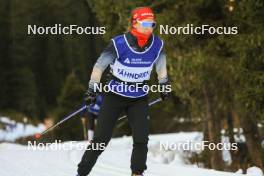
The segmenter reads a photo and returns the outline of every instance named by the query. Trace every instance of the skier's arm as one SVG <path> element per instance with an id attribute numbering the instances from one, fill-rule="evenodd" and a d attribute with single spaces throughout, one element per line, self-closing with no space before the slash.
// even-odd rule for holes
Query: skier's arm
<path id="1" fill-rule="evenodd" d="M 102 74 L 109 64 L 111 64 L 117 56 L 113 43 L 112 41 L 105 49 L 98 59 L 93 68 L 93 71 L 92 71 L 90 80 L 88 85 L 88 89 L 85 94 L 85 100 L 87 105 L 90 105 L 92 102 L 94 105 L 96 98 L 96 85 L 98 85 L 100 81 Z"/>
<path id="2" fill-rule="evenodd" d="M 102 74 L 107 67 L 112 63 L 114 62 L 114 60 L 117 56 L 114 46 L 112 41 L 111 41 L 100 56 L 94 66 L 93 69 L 90 80 L 89 84 L 99 83 L 101 78 Z"/>
<path id="3" fill-rule="evenodd" d="M 163 50 L 162 50 L 155 64 L 156 64 L 156 70 L 158 77 L 159 84 L 160 83 L 164 83 L 168 81 L 167 71 L 166 64 L 166 56 Z"/>
<path id="4" fill-rule="evenodd" d="M 164 87 L 160 93 L 162 100 L 165 100 L 169 98 L 171 90 L 171 86 L 168 78 L 166 66 L 166 56 L 163 50 L 162 50 L 159 56 L 159 57 L 156 62 L 156 69 L 158 77 L 158 80 L 161 87 Z M 167 89 L 168 88 L 170 89 Z"/>

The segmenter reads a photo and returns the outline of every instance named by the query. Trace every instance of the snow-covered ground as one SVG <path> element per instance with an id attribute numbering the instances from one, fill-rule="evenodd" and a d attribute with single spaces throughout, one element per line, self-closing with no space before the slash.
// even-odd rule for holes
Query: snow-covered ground
<path id="1" fill-rule="evenodd" d="M 4 143 L 0 144 L 0 176 L 76 176 L 77 165 L 80 160 L 84 150 L 77 150 L 80 146 L 84 148 L 87 144 L 87 142 L 67 142 L 60 144 L 52 144 L 49 149 L 45 150 L 41 148 L 38 150 L 28 149 L 28 146 L 24 146 L 16 144 Z M 242 176 L 242 174 L 236 173 L 231 173 L 199 168 L 195 165 L 190 164 L 186 158 L 186 153 L 179 151 L 159 149 L 159 144 L 167 141 L 177 143 L 185 141 L 200 141 L 202 138 L 201 133 L 195 132 L 189 133 L 180 133 L 160 135 L 150 135 L 148 159 L 147 163 L 148 169 L 145 174 L 148 176 Z M 109 145 L 99 158 L 90 175 L 93 176 L 130 176 L 130 157 L 132 146 L 132 141 L 131 137 L 113 138 Z M 257 168 L 250 168 L 247 176 L 262 176 L 262 172 Z M 51 150 L 59 146 L 63 146 L 65 150 Z M 71 143 L 73 148 L 69 148 Z"/>
<path id="2" fill-rule="evenodd" d="M 0 129 L 0 141 L 14 141 L 17 139 L 21 137 L 25 137 L 33 135 L 37 133 L 40 133 L 45 130 L 45 126 L 42 124 L 37 125 L 39 126 L 35 126 L 30 124 L 26 124 L 24 125 L 23 123 L 17 122 L 6 117 L 0 117 L 0 123 L 4 124 L 5 128 L 4 129 Z"/>

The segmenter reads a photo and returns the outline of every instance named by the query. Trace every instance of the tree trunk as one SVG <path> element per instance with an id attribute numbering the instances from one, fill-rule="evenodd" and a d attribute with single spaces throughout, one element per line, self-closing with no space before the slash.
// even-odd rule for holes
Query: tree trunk
<path id="1" fill-rule="evenodd" d="M 212 102 L 210 94 L 207 88 L 204 85 L 203 90 L 203 92 L 205 100 L 206 120 L 207 120 L 208 134 L 209 142 L 212 142 L 216 144 L 221 142 L 220 133 L 221 126 L 220 123 L 220 119 L 213 113 Z M 212 169 L 221 170 L 223 165 L 222 154 L 221 156 L 221 151 L 220 151 L 216 149 L 214 150 L 210 150 L 210 159 L 211 167 Z"/>
<path id="2" fill-rule="evenodd" d="M 261 150 L 260 139 L 258 129 L 256 124 L 250 116 L 251 115 L 245 116 L 247 115 L 242 115 L 241 118 L 241 126 L 243 127 L 244 133 L 246 140 L 246 142 L 251 160 L 254 165 L 262 169 L 263 171 L 263 164 Z"/>
<path id="3" fill-rule="evenodd" d="M 203 121 L 203 140 L 206 141 L 210 141 L 209 139 L 208 124 L 207 117 L 205 117 Z M 205 167 L 210 168 L 212 168 L 210 160 L 207 159 L 210 158 L 210 152 L 207 147 L 206 149 L 205 147 L 204 154 L 205 162 L 204 160 Z"/>
<path id="4" fill-rule="evenodd" d="M 229 142 L 232 143 L 230 144 L 235 143 L 234 134 L 234 130 L 233 132 L 234 127 L 233 118 L 233 114 L 231 108 L 230 108 L 227 113 L 227 117 L 226 115 L 227 121 L 228 132 Z M 238 154 L 237 156 L 238 151 L 230 150 L 231 158 L 232 158 L 232 162 L 231 166 L 230 166 L 233 171 L 235 171 L 239 169 L 239 165 Z"/>

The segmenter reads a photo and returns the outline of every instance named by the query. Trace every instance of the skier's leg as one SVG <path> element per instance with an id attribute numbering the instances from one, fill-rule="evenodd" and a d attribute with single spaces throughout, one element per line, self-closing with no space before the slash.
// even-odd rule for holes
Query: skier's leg
<path id="1" fill-rule="evenodd" d="M 89 120 L 88 123 L 88 140 L 92 140 L 94 135 L 94 131 L 95 121 L 96 115 L 92 113 L 88 113 Z"/>
<path id="2" fill-rule="evenodd" d="M 123 103 L 119 100 L 119 96 L 111 94 L 107 94 L 104 98 L 99 115 L 98 120 L 97 126 L 95 130 L 94 138 L 92 141 L 91 146 L 100 146 L 103 144 L 106 146 L 109 142 L 111 138 L 113 129 L 116 122 L 123 108 Z M 91 170 L 96 162 L 98 157 L 103 151 L 104 150 L 86 150 L 83 156 L 82 157 L 81 161 L 78 165 L 78 174 L 81 176 L 85 176 L 90 173 Z"/>
<path id="3" fill-rule="evenodd" d="M 88 139 L 90 142 L 93 138 L 94 134 L 94 130 L 88 129 Z"/>
<path id="4" fill-rule="evenodd" d="M 88 129 L 93 130 L 94 130 L 94 126 L 95 118 L 96 115 L 92 113 L 89 112 L 88 115 L 89 118 L 88 123 Z"/>
<path id="5" fill-rule="evenodd" d="M 148 104 L 147 97 L 145 97 L 138 100 L 128 107 L 127 111 L 128 115 L 129 124 L 132 130 L 133 142 L 133 149 L 131 157 L 131 167 L 132 173 L 139 174 L 143 173 L 147 168 L 146 164 L 148 148 L 147 149 L 149 131 Z"/>

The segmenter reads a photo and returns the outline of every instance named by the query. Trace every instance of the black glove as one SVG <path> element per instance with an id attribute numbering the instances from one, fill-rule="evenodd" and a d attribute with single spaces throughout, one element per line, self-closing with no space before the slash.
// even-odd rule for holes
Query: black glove
<path id="1" fill-rule="evenodd" d="M 87 106 L 91 104 L 94 104 L 96 100 L 96 95 L 95 84 L 97 83 L 90 82 L 88 86 L 88 88 L 86 92 L 85 91 L 84 99 Z"/>
<path id="2" fill-rule="evenodd" d="M 171 85 L 169 81 L 167 81 L 163 83 L 160 83 L 160 91 L 161 89 L 160 95 L 163 101 L 169 98 L 171 94 Z"/>

